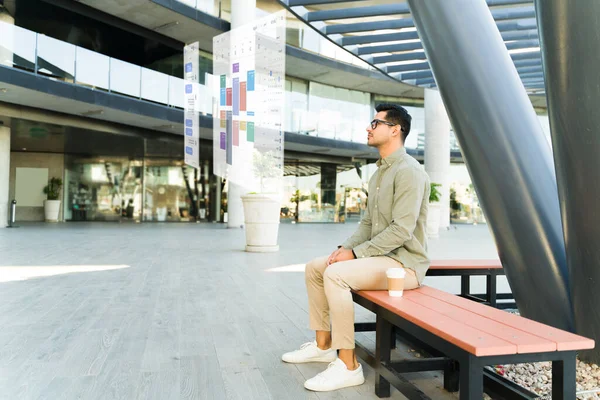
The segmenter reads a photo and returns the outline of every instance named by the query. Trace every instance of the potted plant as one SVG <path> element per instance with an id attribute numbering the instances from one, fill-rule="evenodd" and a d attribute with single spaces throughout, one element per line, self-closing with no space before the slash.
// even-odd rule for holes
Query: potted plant
<path id="1" fill-rule="evenodd" d="M 255 149 L 253 155 L 253 168 L 254 176 L 260 181 L 260 192 L 252 192 L 242 196 L 244 211 L 246 238 L 246 252 L 275 252 L 279 250 L 278 241 L 278 231 L 280 220 L 281 201 L 279 193 L 279 185 L 283 172 L 278 165 L 278 160 L 274 153 L 270 152 L 262 153 Z M 270 192 L 266 190 L 269 185 L 274 190 Z"/>
<path id="2" fill-rule="evenodd" d="M 439 230 L 441 215 L 441 203 L 440 205 L 441 193 L 437 188 L 442 185 L 438 183 L 430 183 L 431 186 L 429 200 L 429 208 L 427 220 L 427 229 L 426 229 L 428 237 L 433 238 L 439 237 Z"/>
<path id="3" fill-rule="evenodd" d="M 60 209 L 60 190 L 63 184 L 62 180 L 59 178 L 51 178 L 48 185 L 44 187 L 44 193 L 48 196 L 44 203 L 45 219 L 48 222 L 58 222 L 59 215 Z"/>

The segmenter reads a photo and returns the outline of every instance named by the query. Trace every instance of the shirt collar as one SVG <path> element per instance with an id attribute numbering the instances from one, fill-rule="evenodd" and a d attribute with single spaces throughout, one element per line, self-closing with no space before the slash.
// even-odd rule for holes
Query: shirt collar
<path id="1" fill-rule="evenodd" d="M 403 147 L 401 147 L 393 153 L 388 156 L 384 158 L 380 158 L 375 164 L 379 167 L 383 165 L 383 166 L 388 167 L 392 165 L 395 162 L 402 158 L 406 153 L 406 149 Z"/>

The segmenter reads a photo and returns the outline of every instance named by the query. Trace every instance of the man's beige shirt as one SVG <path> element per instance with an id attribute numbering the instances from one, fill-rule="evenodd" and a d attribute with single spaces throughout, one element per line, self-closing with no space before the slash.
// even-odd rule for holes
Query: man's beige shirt
<path id="1" fill-rule="evenodd" d="M 353 250 L 357 258 L 384 256 L 390 257 L 402 263 L 405 268 L 413 269 L 420 285 L 422 283 L 430 264 L 427 251 L 426 225 L 429 201 L 430 187 L 429 178 L 421 165 L 402 148 L 389 156 L 377 161 L 378 169 L 369 181 L 367 209 L 357 231 L 341 246 Z"/>

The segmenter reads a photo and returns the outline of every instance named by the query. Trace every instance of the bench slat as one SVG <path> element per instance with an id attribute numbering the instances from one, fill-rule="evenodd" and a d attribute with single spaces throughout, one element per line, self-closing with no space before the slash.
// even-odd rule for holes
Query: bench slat
<path id="1" fill-rule="evenodd" d="M 423 286 L 417 290 L 421 293 L 446 302 L 476 314 L 489 318 L 506 325 L 556 343 L 558 351 L 565 351 L 591 349 L 595 346 L 594 340 L 590 339 L 555 328 L 535 321 L 484 305 L 426 286 Z"/>
<path id="2" fill-rule="evenodd" d="M 457 259 L 455 260 L 433 260 L 431 261 L 429 269 L 433 270 L 472 269 L 502 269 L 503 267 L 499 259 Z"/>
<path id="3" fill-rule="evenodd" d="M 448 317 L 414 302 L 407 298 L 394 298 L 389 296 L 387 291 L 360 291 L 358 294 L 373 302 L 382 306 L 399 315 L 403 318 L 450 342 L 476 356 L 484 356 L 516 354 L 517 346 L 508 342 L 474 328 L 467 326 Z"/>
<path id="4" fill-rule="evenodd" d="M 469 311 L 433 297 L 420 293 L 418 289 L 404 292 L 404 297 L 419 304 L 449 317 L 456 321 L 494 336 L 513 344 L 517 345 L 517 353 L 530 353 L 556 351 L 557 347 L 554 341 L 547 340 L 501 323 L 487 317 L 473 313 Z"/>

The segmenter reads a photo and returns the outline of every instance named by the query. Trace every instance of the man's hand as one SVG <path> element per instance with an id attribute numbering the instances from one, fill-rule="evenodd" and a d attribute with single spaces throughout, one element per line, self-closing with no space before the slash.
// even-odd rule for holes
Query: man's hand
<path id="1" fill-rule="evenodd" d="M 333 252 L 332 252 L 327 261 L 327 265 L 331 265 L 334 261 L 333 261 L 337 255 L 338 255 L 340 251 L 344 249 L 343 247 L 340 247 Z"/>
<path id="2" fill-rule="evenodd" d="M 353 253 L 351 249 L 346 249 L 342 247 L 339 248 L 339 249 L 333 252 L 330 256 L 328 260 L 328 265 L 330 265 L 334 263 L 344 261 L 351 260 L 355 258 Z"/>

